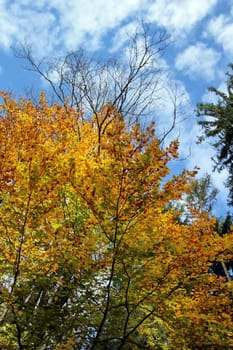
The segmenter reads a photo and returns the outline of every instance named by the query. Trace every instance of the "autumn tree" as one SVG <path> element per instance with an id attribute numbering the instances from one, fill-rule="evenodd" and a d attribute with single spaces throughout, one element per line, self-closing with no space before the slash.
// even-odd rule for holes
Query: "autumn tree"
<path id="1" fill-rule="evenodd" d="M 217 188 L 212 184 L 211 177 L 209 174 L 205 174 L 204 176 L 198 179 L 194 179 L 191 184 L 191 188 L 186 198 L 187 205 L 197 212 L 205 212 L 209 215 L 213 216 L 212 210 L 214 203 L 216 200 L 216 196 L 218 192 Z M 210 267 L 210 271 L 220 277 L 225 276 L 229 282 L 232 274 L 231 272 L 233 265 L 233 261 L 214 261 Z M 229 212 L 224 219 L 216 218 L 216 223 L 215 225 L 217 233 L 222 236 L 231 232 L 232 230 L 232 218 Z M 189 220 L 189 215 L 190 214 L 186 213 L 186 220 Z"/>
<path id="2" fill-rule="evenodd" d="M 217 188 L 213 185 L 210 174 L 206 174 L 199 179 L 195 179 L 192 181 L 191 188 L 187 196 L 186 195 L 186 200 L 187 204 L 196 209 L 197 212 L 206 212 L 211 214 L 216 197 L 218 192 Z"/>
<path id="3" fill-rule="evenodd" d="M 228 349 L 232 347 L 232 283 L 209 273 L 210 263 L 218 258 L 222 260 L 232 258 L 232 233 L 222 237 L 214 231 L 215 221 L 204 212 L 194 213 L 191 222 L 184 226 L 176 220 L 176 212 L 167 204 L 182 198 L 189 190 L 195 171 L 184 170 L 180 175 L 169 177 L 168 161 L 178 157 L 178 141 L 174 141 L 165 149 L 161 149 L 160 142 L 156 137 L 153 124 L 142 132 L 138 123 L 130 127 L 114 106 L 109 104 L 98 113 L 98 120 L 103 122 L 104 131 L 99 145 L 97 119 L 85 120 L 80 110 L 56 105 L 49 106 L 42 93 L 39 104 L 34 104 L 29 100 L 16 101 L 2 92 L 0 127 L 0 286 L 0 321 L 1 325 L 0 346 L 2 350 L 51 349 L 58 350 L 93 349 Z M 106 108 L 109 114 L 106 120 Z"/>
<path id="4" fill-rule="evenodd" d="M 197 111 L 198 117 L 203 116 L 208 117 L 199 121 L 199 124 L 203 127 L 204 133 L 204 138 L 213 139 L 213 145 L 216 150 L 215 165 L 215 169 L 221 170 L 226 169 L 230 172 L 227 181 L 227 186 L 229 189 L 229 204 L 233 205 L 233 131 L 233 76 L 231 72 L 227 74 L 226 92 L 220 91 L 213 87 L 209 88 L 209 91 L 213 92 L 218 99 L 216 103 L 200 103 L 198 106 Z M 232 69 L 233 65 L 228 66 Z"/>

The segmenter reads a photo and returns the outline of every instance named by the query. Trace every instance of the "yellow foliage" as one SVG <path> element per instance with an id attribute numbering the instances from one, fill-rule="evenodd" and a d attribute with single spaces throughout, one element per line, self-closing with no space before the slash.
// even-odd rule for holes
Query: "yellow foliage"
<path id="1" fill-rule="evenodd" d="M 203 213 L 195 214 L 188 225 L 181 224 L 177 219 L 177 213 L 168 207 L 171 201 L 179 200 L 189 189 L 191 180 L 197 171 L 185 171 L 167 180 L 169 160 L 178 157 L 178 141 L 174 141 L 164 151 L 160 147 L 159 140 L 154 137 L 153 125 L 142 133 L 139 125 L 127 127 L 122 117 L 112 105 L 106 106 L 100 114 L 88 122 L 83 122 L 79 111 L 54 105 L 49 107 L 42 93 L 38 106 L 27 100 L 16 102 L 2 92 L 0 127 L 0 281 L 3 293 L 0 297 L 0 322 L 7 329 L 0 338 L 1 346 L 7 349 L 7 342 L 29 349 L 94 349 L 109 348 L 140 349 L 143 343 L 149 349 L 190 349 L 194 346 L 209 349 L 231 348 L 233 327 L 231 304 L 232 285 L 208 273 L 212 261 L 232 258 L 232 235 L 222 238 L 215 233 L 213 220 Z"/>

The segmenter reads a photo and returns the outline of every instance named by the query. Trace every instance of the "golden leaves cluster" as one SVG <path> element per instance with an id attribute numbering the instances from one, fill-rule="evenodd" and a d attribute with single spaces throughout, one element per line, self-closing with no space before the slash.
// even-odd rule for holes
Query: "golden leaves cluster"
<path id="1" fill-rule="evenodd" d="M 46 303 L 55 305 L 60 298 L 59 292 L 67 282 L 78 298 L 66 297 L 70 310 L 67 323 L 67 337 L 64 341 L 64 348 L 71 349 L 76 341 L 71 324 L 87 333 L 89 321 L 98 329 L 98 324 L 104 324 L 99 315 L 105 314 L 110 323 L 110 328 L 117 338 L 125 336 L 129 342 L 134 328 L 155 348 L 159 345 L 163 348 L 176 349 L 182 344 L 183 348 L 191 348 L 191 343 L 208 346 L 215 342 L 220 346 L 231 343 L 230 334 L 232 330 L 231 287 L 208 272 L 212 261 L 232 257 L 232 237 L 220 238 L 214 231 L 214 222 L 204 214 L 198 214 L 186 225 L 179 223 L 176 211 L 167 205 L 181 198 L 189 189 L 190 181 L 197 171 L 183 171 L 180 175 L 169 177 L 169 161 L 178 157 L 178 141 L 172 142 L 165 150 L 161 149 L 159 141 L 155 136 L 153 124 L 142 133 L 140 125 L 129 126 L 111 104 L 92 120 L 83 122 L 80 111 L 55 105 L 49 106 L 42 94 L 37 106 L 28 100 L 15 101 L 2 92 L 3 102 L 0 106 L 0 269 L 1 286 L 5 300 L 0 313 L 3 323 L 8 322 L 6 315 L 12 299 L 17 306 L 13 310 L 15 324 L 21 324 L 22 333 L 31 334 L 22 315 L 22 301 L 26 314 L 28 305 L 34 303 L 32 315 L 36 320 L 37 308 L 45 308 L 41 298 L 33 296 L 37 287 L 36 281 L 54 281 L 50 290 L 43 293 Z M 216 329 L 221 323 L 221 331 L 217 336 Z M 82 314 L 85 307 L 86 318 Z M 107 298 L 108 303 L 101 302 Z"/>

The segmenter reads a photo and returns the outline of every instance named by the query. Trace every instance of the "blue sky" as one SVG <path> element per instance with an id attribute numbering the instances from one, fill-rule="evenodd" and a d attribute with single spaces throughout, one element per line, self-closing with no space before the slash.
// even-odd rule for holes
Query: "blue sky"
<path id="1" fill-rule="evenodd" d="M 143 18 L 145 22 L 150 22 L 153 28 L 159 27 L 163 28 L 172 36 L 172 43 L 167 49 L 160 63 L 169 73 L 165 83 L 161 101 L 155 108 L 156 122 L 161 131 L 165 130 L 171 121 L 172 107 L 171 97 L 168 91 L 172 87 L 176 86 L 179 92 L 182 111 L 179 122 L 170 138 L 175 138 L 179 137 L 181 158 L 186 158 L 174 165 L 174 169 L 184 167 L 191 169 L 196 165 L 200 167 L 200 174 L 211 173 L 214 185 L 219 189 L 218 204 L 215 211 L 220 215 L 224 215 L 227 210 L 226 203 L 227 191 L 223 184 L 226 178 L 226 172 L 218 173 L 213 173 L 211 157 L 213 153 L 211 146 L 207 143 L 196 145 L 196 137 L 201 134 L 197 124 L 194 110 L 197 102 L 206 101 L 212 98 L 206 91 L 210 85 L 224 90 L 225 75 L 228 63 L 233 62 L 233 0 L 107 0 L 10 0 L 0 0 L 0 25 L 1 29 L 0 44 L 0 90 L 9 90 L 16 94 L 23 94 L 26 88 L 32 85 L 39 90 L 46 88 L 44 82 L 32 72 L 25 71 L 23 67 L 24 63 L 14 57 L 11 47 L 17 42 L 27 41 L 31 45 L 36 56 L 41 57 L 47 56 L 51 57 L 63 54 L 70 50 L 74 50 L 81 46 L 90 51 L 92 55 L 104 53 L 116 54 L 122 50 L 128 32 L 137 26 L 139 19 Z"/>

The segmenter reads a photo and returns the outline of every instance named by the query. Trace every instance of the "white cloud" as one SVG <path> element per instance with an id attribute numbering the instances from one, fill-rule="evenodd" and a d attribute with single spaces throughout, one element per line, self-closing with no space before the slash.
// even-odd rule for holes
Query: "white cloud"
<path id="1" fill-rule="evenodd" d="M 232 17 L 225 15 L 222 14 L 217 17 L 213 18 L 209 23 L 207 30 L 207 34 L 211 35 L 218 44 L 222 45 L 223 48 L 228 55 L 232 57 L 233 51 L 232 39 L 233 35 L 233 26 Z"/>
<path id="2" fill-rule="evenodd" d="M 119 2 L 112 0 L 107 1 L 103 0 L 69 0 L 65 1 L 57 0 L 46 1 L 40 0 L 33 1 L 27 0 L 8 1 L 0 0 L 0 16 L 1 30 L 0 45 L 7 49 L 16 40 L 22 41 L 26 38 L 41 55 L 50 53 L 59 46 L 66 50 L 76 49 L 79 44 L 86 45 L 90 49 L 96 49 L 101 43 L 102 36 L 106 31 L 115 27 L 135 11 L 139 10 L 144 1 L 142 0 L 126 0 Z"/>
<path id="3" fill-rule="evenodd" d="M 147 19 L 155 22 L 166 27 L 168 31 L 172 30 L 187 32 L 199 21 L 203 19 L 216 3 L 217 0 L 197 0 L 192 2 L 187 0 L 156 0 L 152 2 L 149 0 L 126 0 L 122 1 L 110 0 L 52 0 L 48 1 L 44 0 L 36 0 L 32 2 L 31 0 L 0 0 L 0 16 L 1 30 L 0 45 L 8 49 L 14 40 L 23 41 L 25 38 L 42 54 L 50 53 L 59 46 L 66 50 L 76 49 L 78 45 L 82 44 L 93 50 L 101 46 L 101 41 L 108 30 L 116 28 L 125 21 L 129 21 L 133 22 L 139 13 L 139 17 L 143 16 Z M 118 40 L 123 40 L 120 36 Z"/>
<path id="4" fill-rule="evenodd" d="M 0 3 L 0 19 L 1 29 L 0 44 L 5 48 L 9 48 L 11 41 L 12 36 L 14 36 L 17 31 L 17 24 L 13 21 L 11 21 L 9 17 L 10 17 L 8 12 L 5 6 L 5 2 L 1 0 Z"/>
<path id="5" fill-rule="evenodd" d="M 196 79 L 194 78 L 201 76 L 205 78 L 210 81 L 216 78 L 217 69 L 216 68 L 218 63 L 220 59 L 220 54 L 212 48 L 206 46 L 204 43 L 199 42 L 194 45 L 188 47 L 181 53 L 177 56 L 175 65 L 178 70 L 181 70 L 192 78 Z"/>
<path id="6" fill-rule="evenodd" d="M 77 1 L 70 1 L 69 6 L 69 11 L 67 8 L 61 17 L 61 25 L 66 28 L 64 39 L 68 47 L 76 46 L 78 42 L 83 42 L 85 38 L 89 38 L 94 48 L 100 44 L 101 36 L 109 29 L 113 28 L 135 11 L 139 9 L 141 1 L 139 0 L 127 0 L 118 2 L 114 0 L 105 1 L 105 0 L 81 0 Z"/>
<path id="7" fill-rule="evenodd" d="M 216 4 L 218 0 L 197 0 L 193 1 L 185 0 L 157 0 L 153 2 L 148 11 L 148 17 L 151 21 L 155 21 L 159 24 L 167 28 L 172 31 L 175 30 L 179 32 L 187 32 L 191 30 L 196 23 L 202 20 L 205 16 L 209 14 L 211 10 Z"/>
<path id="8" fill-rule="evenodd" d="M 0 45 L 7 49 L 16 41 L 27 41 L 35 47 L 36 51 L 41 53 L 50 51 L 55 45 L 55 37 L 57 33 L 57 29 L 54 25 L 56 19 L 53 13 L 46 10 L 42 11 L 29 5 L 27 8 L 27 1 L 21 1 L 9 3 L 8 1 L 0 1 L 0 18 L 1 28 Z"/>

